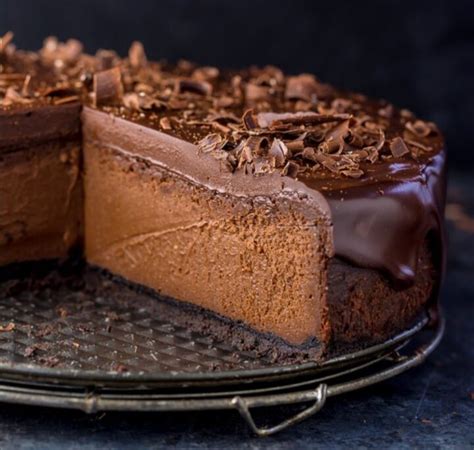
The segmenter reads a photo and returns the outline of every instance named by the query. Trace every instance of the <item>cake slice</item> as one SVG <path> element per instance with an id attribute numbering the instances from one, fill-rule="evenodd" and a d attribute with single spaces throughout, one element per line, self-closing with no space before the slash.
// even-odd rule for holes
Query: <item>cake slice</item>
<path id="1" fill-rule="evenodd" d="M 86 108 L 82 115 L 83 123 L 85 174 L 85 254 L 89 263 L 108 270 L 132 282 L 149 287 L 165 296 L 189 302 L 234 320 L 242 321 L 258 331 L 272 333 L 291 343 L 301 344 L 317 336 L 324 336 L 326 311 L 325 296 L 327 259 L 332 253 L 332 231 L 327 204 L 319 193 L 308 191 L 305 185 L 293 180 L 282 181 L 281 174 L 259 178 L 250 184 L 246 175 L 220 171 L 219 161 L 207 154 L 196 159 L 197 147 L 154 130 Z"/>
<path id="2" fill-rule="evenodd" d="M 384 340 L 405 329 L 436 307 L 444 260 L 443 227 L 445 150 L 443 138 L 434 124 L 420 120 L 410 112 L 326 85 L 311 75 L 285 76 L 278 68 L 268 67 L 229 72 L 184 62 L 173 65 L 148 61 L 142 46 L 134 42 L 127 58 L 120 59 L 112 52 L 101 52 L 94 57 L 77 52 L 74 61 L 65 66 L 62 55 L 48 60 L 43 49 L 38 61 L 55 75 L 44 78 L 51 87 L 64 86 L 46 106 L 57 114 L 48 127 L 48 151 L 34 150 L 47 162 L 50 179 L 44 175 L 19 181 L 18 199 L 32 225 L 40 216 L 63 246 L 57 251 L 40 251 L 30 256 L 4 243 L 0 264 L 24 260 L 63 257 L 82 234 L 80 225 L 83 218 L 84 258 L 90 264 L 127 283 L 185 304 L 191 304 L 228 321 L 251 329 L 258 336 L 272 337 L 275 346 L 283 344 L 320 361 L 334 352 L 345 352 Z M 26 137 L 34 121 L 24 117 L 15 146 L 16 163 L 0 171 L 1 195 L 7 199 L 14 167 L 35 168 L 35 164 L 26 157 L 29 148 L 40 140 Z M 6 237 L 18 201 L 5 204 L 0 231 Z M 60 119 L 69 110 L 72 123 L 80 123 L 81 137 L 73 133 L 55 134 L 51 131 L 69 129 Z M 6 89 L 0 114 L 14 122 L 22 106 L 9 106 Z M 39 249 L 44 245 L 43 230 L 35 225 L 27 235 Z M 70 141 L 81 145 L 81 158 L 61 157 Z M 34 213 L 38 194 L 55 200 Z M 36 90 L 34 115 L 48 96 Z M 77 99 L 68 104 L 65 88 L 75 91 Z M 0 148 L 8 149 L 8 140 L 0 136 Z M 54 198 L 46 181 L 57 187 Z M 17 51 L 14 58 L 26 58 Z M 80 113 L 75 101 L 83 105 Z"/>

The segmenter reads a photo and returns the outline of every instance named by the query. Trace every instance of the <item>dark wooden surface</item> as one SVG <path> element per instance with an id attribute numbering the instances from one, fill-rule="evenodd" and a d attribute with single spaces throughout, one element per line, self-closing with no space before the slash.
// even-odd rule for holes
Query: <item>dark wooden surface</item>
<path id="1" fill-rule="evenodd" d="M 112 413 L 92 415 L 71 411 L 0 404 L 0 448 L 46 448 L 50 449 L 83 448 L 249 448 L 414 448 L 474 448 L 474 192 L 474 184 L 470 175 L 452 174 L 448 208 L 450 243 L 449 268 L 443 295 L 443 302 L 447 320 L 447 333 L 438 351 L 422 366 L 389 381 L 365 390 L 329 400 L 323 411 L 300 425 L 273 437 L 260 439 L 253 436 L 236 412 L 129 414 Z M 289 412 L 281 409 L 261 417 L 270 422 L 276 422 Z"/>

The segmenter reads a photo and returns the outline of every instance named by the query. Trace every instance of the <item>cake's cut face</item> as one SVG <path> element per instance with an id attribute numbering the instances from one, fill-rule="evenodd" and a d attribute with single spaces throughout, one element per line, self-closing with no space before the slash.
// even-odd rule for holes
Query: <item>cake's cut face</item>
<path id="1" fill-rule="evenodd" d="M 83 215 L 80 126 L 79 117 L 80 105 L 76 103 L 61 106 L 41 105 L 25 105 L 0 111 L 0 265 L 31 260 L 67 258 L 71 248 L 81 242 Z"/>
<path id="2" fill-rule="evenodd" d="M 331 230 L 327 212 L 316 203 L 286 196 L 281 192 L 280 177 L 274 180 L 261 180 L 263 186 L 255 186 L 255 197 L 242 197 L 217 192 L 203 186 L 203 173 L 216 162 L 210 157 L 200 163 L 195 161 L 193 149 L 181 142 L 164 134 L 153 132 L 87 109 L 83 114 L 84 125 L 86 257 L 90 263 L 102 267 L 133 282 L 150 287 L 164 295 L 196 304 L 231 319 L 243 321 L 259 331 L 273 333 L 292 343 L 302 343 L 322 334 L 325 310 L 326 262 L 332 251 Z M 170 154 L 176 146 L 184 151 L 183 160 L 174 162 L 174 170 L 170 171 L 162 165 L 173 160 Z M 136 141 L 129 138 L 142 131 L 140 158 L 136 153 Z M 188 163 L 195 166 L 185 174 L 181 173 Z"/>
<path id="3" fill-rule="evenodd" d="M 35 260 L 67 258 L 73 248 L 82 242 L 83 205 L 81 125 L 79 116 L 81 109 L 80 99 L 81 71 L 93 66 L 93 61 L 81 52 L 82 45 L 74 39 L 63 45 L 53 39 L 48 39 L 40 55 L 28 52 L 15 51 L 10 42 L 11 35 L 7 33 L 0 41 L 0 156 L 0 265 Z"/>
<path id="4" fill-rule="evenodd" d="M 384 101 L 375 101 L 325 85 L 311 75 L 286 76 L 274 66 L 231 72 L 181 62 L 176 65 L 148 61 L 141 44 L 135 42 L 124 60 L 111 51 L 100 51 L 95 57 L 83 54 L 77 40 L 62 44 L 50 39 L 39 54 L 14 51 L 5 36 L 0 43 L 0 265 L 34 259 L 63 258 L 83 236 L 85 260 L 92 265 L 165 296 L 194 305 L 302 349 L 317 348 L 310 357 L 323 360 L 334 348 L 348 349 L 381 341 L 408 327 L 435 304 L 443 270 L 444 142 L 436 126 Z"/>

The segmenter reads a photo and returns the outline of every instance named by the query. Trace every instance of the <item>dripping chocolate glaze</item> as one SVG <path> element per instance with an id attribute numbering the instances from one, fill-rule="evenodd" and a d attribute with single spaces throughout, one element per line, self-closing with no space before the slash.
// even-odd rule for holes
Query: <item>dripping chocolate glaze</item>
<path id="1" fill-rule="evenodd" d="M 356 185 L 341 182 L 337 183 L 308 178 L 300 180 L 310 187 L 323 193 L 330 207 L 334 232 L 335 254 L 358 266 L 376 269 L 388 274 L 395 284 L 402 287 L 413 283 L 416 273 L 419 252 L 425 240 L 432 237 L 432 249 L 440 274 L 444 272 L 445 249 L 444 213 L 445 191 L 445 151 L 441 151 L 423 162 L 410 161 L 386 163 L 380 166 L 370 175 Z"/>

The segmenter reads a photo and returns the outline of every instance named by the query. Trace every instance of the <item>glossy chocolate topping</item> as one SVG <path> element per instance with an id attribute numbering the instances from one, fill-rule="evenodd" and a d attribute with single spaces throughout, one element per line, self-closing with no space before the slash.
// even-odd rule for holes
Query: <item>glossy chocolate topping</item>
<path id="1" fill-rule="evenodd" d="M 330 207 L 333 222 L 335 247 L 336 254 L 359 266 L 382 270 L 399 284 L 404 285 L 412 283 L 415 277 L 419 253 L 424 241 L 432 234 L 434 238 L 431 242 L 441 273 L 444 256 L 444 235 L 443 226 L 445 186 L 445 152 L 441 151 L 427 161 L 384 164 L 372 175 L 372 179 L 360 180 L 357 186 L 340 183 L 325 187 L 323 191 Z M 316 190 L 322 189 L 321 180 L 309 179 L 302 180 Z"/>
<path id="2" fill-rule="evenodd" d="M 223 72 L 213 67 L 200 67 L 184 61 L 173 66 L 148 61 L 140 43 L 132 45 L 128 58 L 120 59 L 115 53 L 103 51 L 94 57 L 82 54 L 77 42 L 62 44 L 49 40 L 38 56 L 26 56 L 0 45 L 3 61 L 0 72 L 0 123 L 7 123 L 9 115 L 28 104 L 46 101 L 51 104 L 81 100 L 92 108 L 158 131 L 161 137 L 171 134 L 173 145 L 181 150 L 170 156 L 169 169 L 193 173 L 189 160 L 196 160 L 195 167 L 205 167 L 198 177 L 209 187 L 235 193 L 245 184 L 246 189 L 239 192 L 260 191 L 266 185 L 283 186 L 283 190 L 293 189 L 321 203 L 321 193 L 329 207 L 334 229 L 335 253 L 359 266 L 383 270 L 399 283 L 413 282 L 419 252 L 427 236 L 433 234 L 437 253 L 442 249 L 445 164 L 444 141 L 435 125 L 418 119 L 409 111 L 397 109 L 385 101 L 372 101 L 359 94 L 343 92 L 321 82 L 311 75 L 286 76 L 275 67 L 253 68 L 238 72 Z M 34 80 L 26 83 L 25 70 L 17 61 L 26 59 L 30 62 L 23 67 L 41 67 L 39 89 L 28 91 Z M 143 143 L 143 136 L 150 135 L 138 126 L 130 138 Z M 4 144 L 15 138 L 14 131 L 9 131 L 0 137 L 0 147 Z M 46 79 L 55 90 L 48 92 Z M 34 114 L 28 126 L 35 127 Z M 93 118 L 92 109 L 85 116 Z M 206 164 L 212 158 L 217 164 Z"/>

